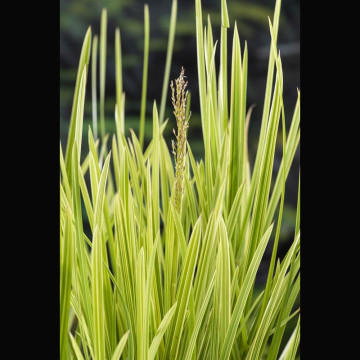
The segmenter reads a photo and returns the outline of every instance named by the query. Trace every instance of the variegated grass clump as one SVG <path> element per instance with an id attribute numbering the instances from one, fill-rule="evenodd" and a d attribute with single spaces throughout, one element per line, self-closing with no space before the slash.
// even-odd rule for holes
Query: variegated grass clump
<path id="1" fill-rule="evenodd" d="M 170 140 L 163 135 L 169 119 L 164 120 L 177 12 L 177 0 L 172 1 L 169 38 L 159 116 L 155 100 L 152 111 L 153 132 L 147 149 L 132 129 L 130 138 L 125 138 L 125 94 L 123 90 L 120 30 L 115 30 L 116 105 L 114 111 L 116 134 L 106 134 L 104 118 L 107 19 L 105 9 L 102 15 L 100 37 L 100 137 L 97 133 L 98 126 L 96 81 L 97 35 L 92 39 L 91 28 L 86 33 L 80 57 L 65 155 L 60 145 L 60 359 L 132 360 L 189 359 L 239 359 L 250 360 L 296 359 L 300 337 L 299 291 L 300 287 L 300 202 L 298 202 L 293 241 L 285 256 L 280 260 L 277 253 L 284 204 L 286 180 L 300 139 L 300 91 L 288 132 L 285 127 L 282 65 L 276 42 L 278 31 L 281 1 L 276 1 L 273 21 L 269 21 L 271 44 L 261 127 L 254 166 L 250 169 L 247 137 L 251 112 L 246 103 L 248 57 L 246 42 L 242 53 L 236 23 L 233 30 L 231 74 L 227 73 L 227 41 L 229 22 L 226 1 L 221 0 L 221 18 L 220 41 L 214 43 L 210 17 L 204 28 L 200 0 L 195 0 L 197 57 L 200 108 L 205 154 L 204 160 L 196 161 L 186 137 L 189 115 L 189 106 L 183 70 L 171 90 L 177 128 L 174 166 L 169 149 Z M 139 133 L 143 134 L 146 102 L 148 46 L 150 13 L 146 5 L 144 11 L 144 68 Z M 86 83 L 91 72 L 93 111 L 93 126 L 86 129 L 89 152 L 82 154 L 84 110 Z M 260 289 L 255 285 L 256 276 L 266 248 L 272 248 L 266 284 Z M 278 172 L 274 174 L 274 156 L 280 125 L 282 130 L 283 154 Z M 217 45 L 220 49 L 220 65 L 217 71 L 214 59 Z M 85 220 L 90 224 L 90 237 L 84 231 Z"/>

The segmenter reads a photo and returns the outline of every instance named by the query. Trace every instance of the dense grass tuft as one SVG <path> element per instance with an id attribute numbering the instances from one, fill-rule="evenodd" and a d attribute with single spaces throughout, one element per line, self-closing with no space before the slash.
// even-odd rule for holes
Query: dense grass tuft
<path id="1" fill-rule="evenodd" d="M 221 1 L 221 35 L 219 43 L 214 43 L 210 19 L 204 28 L 201 0 L 195 0 L 198 78 L 201 119 L 205 158 L 196 162 L 186 135 L 191 132 L 190 109 L 190 95 L 186 90 L 183 70 L 173 86 L 169 78 L 176 23 L 177 0 L 173 0 L 168 49 L 159 117 L 157 103 L 153 103 L 152 138 L 147 148 L 143 150 L 149 40 L 149 7 L 144 7 L 145 31 L 143 81 L 139 136 L 132 131 L 129 140 L 124 137 L 125 109 L 125 95 L 122 82 L 122 59 L 120 29 L 115 30 L 116 85 L 115 134 L 106 133 L 104 118 L 107 14 L 104 9 L 101 19 L 101 33 L 92 37 L 90 27 L 85 36 L 78 69 L 66 151 L 60 150 L 60 359 L 132 360 L 189 359 L 239 359 L 250 360 L 296 359 L 300 337 L 300 315 L 298 305 L 300 285 L 300 204 L 298 204 L 292 243 L 281 262 L 277 253 L 283 213 L 286 180 L 300 139 L 300 91 L 289 128 L 286 132 L 283 99 L 283 76 L 280 53 L 276 50 L 281 1 L 277 0 L 273 19 L 269 21 L 271 45 L 261 128 L 254 166 L 250 170 L 247 138 L 252 107 L 246 108 L 248 56 L 247 45 L 241 45 L 236 23 L 233 30 L 231 73 L 227 72 L 227 37 L 230 29 L 226 0 Z M 88 153 L 82 156 L 83 120 L 86 84 L 90 70 L 92 83 L 93 125 L 87 132 Z M 174 139 L 164 138 L 163 132 L 168 120 L 163 121 L 165 103 L 170 88 L 177 127 L 173 149 L 175 157 L 173 162 L 169 146 Z M 272 249 L 266 284 L 260 290 L 254 283 L 265 251 L 271 245 Z M 278 173 L 274 175 L 274 157 L 279 128 L 282 134 L 283 154 Z M 97 116 L 96 67 L 98 38 L 100 55 L 100 117 Z M 220 66 L 217 72 L 215 60 L 215 52 L 220 50 Z M 89 223 L 91 231 L 90 239 L 84 232 L 85 220 Z"/>

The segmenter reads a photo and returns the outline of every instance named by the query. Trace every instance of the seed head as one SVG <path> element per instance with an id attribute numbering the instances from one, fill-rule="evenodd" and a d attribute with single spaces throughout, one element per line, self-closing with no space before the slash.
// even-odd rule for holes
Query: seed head
<path id="1" fill-rule="evenodd" d="M 172 92 L 172 102 L 174 110 L 173 113 L 174 113 L 177 125 L 177 135 L 174 129 L 173 131 L 177 141 L 177 142 L 172 141 L 172 148 L 175 160 L 175 168 L 176 172 L 175 177 L 173 201 L 176 209 L 180 214 L 184 183 L 186 146 L 188 122 L 189 118 L 186 118 L 186 103 L 188 92 L 186 89 L 187 85 L 187 81 L 184 80 L 184 68 L 182 67 L 179 78 L 175 80 L 175 88 L 172 80 L 170 85 Z"/>

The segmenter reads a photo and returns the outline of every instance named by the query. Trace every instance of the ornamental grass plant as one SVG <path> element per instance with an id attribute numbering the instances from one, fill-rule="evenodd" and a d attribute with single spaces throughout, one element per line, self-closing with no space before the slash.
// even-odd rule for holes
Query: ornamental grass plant
<path id="1" fill-rule="evenodd" d="M 139 134 L 132 131 L 129 139 L 124 136 L 125 112 L 125 95 L 122 82 L 122 59 L 120 29 L 115 29 L 116 103 L 114 111 L 116 134 L 107 134 L 104 120 L 107 16 L 106 9 L 102 12 L 100 36 L 92 36 L 91 27 L 86 33 L 81 51 L 66 148 L 60 150 L 60 359 L 132 360 L 259 359 L 294 359 L 299 356 L 300 326 L 299 292 L 300 288 L 300 205 L 298 201 L 293 240 L 285 256 L 280 260 L 278 252 L 287 177 L 300 140 L 300 91 L 294 110 L 290 127 L 286 130 L 283 97 L 283 76 L 281 58 L 277 43 L 281 1 L 276 1 L 273 18 L 269 20 L 269 36 L 271 40 L 261 126 L 254 165 L 250 167 L 248 152 L 248 136 L 252 107 L 246 108 L 248 57 L 247 43 L 241 44 L 236 24 L 230 28 L 226 0 L 221 1 L 221 28 L 220 41 L 214 41 L 210 18 L 204 26 L 201 0 L 195 0 L 198 79 L 187 79 L 184 68 L 175 82 L 169 79 L 177 16 L 177 0 L 173 0 L 162 94 L 160 106 L 154 101 L 152 111 L 152 140 L 144 148 L 144 134 L 149 46 L 149 8 L 145 4 L 144 13 L 145 30 L 143 80 Z M 187 135 L 191 130 L 191 101 L 186 82 L 198 82 L 202 132 L 205 154 L 200 161 L 195 161 Z M 271 258 L 267 271 L 267 280 L 260 292 L 255 286 L 256 277 L 266 248 L 271 248 Z M 86 82 L 91 81 L 93 120 L 92 126 L 83 130 Z M 173 138 L 164 138 L 163 134 L 168 122 L 164 117 L 165 103 L 171 99 L 176 127 Z M 275 145 L 279 136 L 282 142 L 282 157 L 278 172 L 274 172 Z M 99 74 L 99 119 L 97 113 L 96 78 Z M 232 36 L 231 58 L 228 58 L 227 37 Z M 85 219 L 90 224 L 91 237 L 84 233 Z M 215 54 L 220 51 L 220 67 L 216 69 Z M 83 140 L 88 142 L 88 153 L 83 154 Z M 98 48 L 100 54 L 98 75 L 96 61 Z M 231 64 L 231 71 L 227 72 L 227 64 Z"/>

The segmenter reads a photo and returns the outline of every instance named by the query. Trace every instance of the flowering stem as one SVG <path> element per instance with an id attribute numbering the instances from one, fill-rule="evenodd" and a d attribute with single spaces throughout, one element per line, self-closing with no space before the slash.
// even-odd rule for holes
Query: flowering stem
<path id="1" fill-rule="evenodd" d="M 188 122 L 190 115 L 187 117 L 186 111 L 186 107 L 188 92 L 186 89 L 187 85 L 187 81 L 184 80 L 184 68 L 182 67 L 179 78 L 175 80 L 175 89 L 172 81 L 171 80 L 172 102 L 174 110 L 173 112 L 175 116 L 177 124 L 177 135 L 174 129 L 174 134 L 176 138 L 176 143 L 172 140 L 172 145 L 175 162 L 175 176 L 173 198 L 173 203 L 180 216 L 181 210 L 183 193 L 185 168 L 186 164 L 185 158 L 186 152 L 186 146 Z"/>

